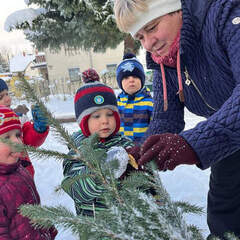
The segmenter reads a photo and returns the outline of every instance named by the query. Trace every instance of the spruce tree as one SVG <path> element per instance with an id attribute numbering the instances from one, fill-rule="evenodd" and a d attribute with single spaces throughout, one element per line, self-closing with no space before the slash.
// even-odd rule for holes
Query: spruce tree
<path id="1" fill-rule="evenodd" d="M 38 49 L 42 49 L 49 48 L 55 50 L 59 50 L 63 45 L 67 48 L 72 48 L 88 50 L 93 49 L 94 52 L 104 52 L 108 48 L 116 48 L 119 43 L 126 40 L 126 49 L 136 53 L 140 46 L 139 43 L 137 43 L 127 34 L 120 32 L 116 25 L 113 10 L 113 1 L 109 0 L 61 0 L 29 0 L 28 5 L 34 4 L 40 7 L 38 11 L 36 9 L 36 18 L 31 22 L 27 21 L 23 22 L 17 22 L 16 26 L 12 26 L 11 29 L 23 29 L 27 39 L 34 43 Z"/>
<path id="2" fill-rule="evenodd" d="M 106 205 L 106 211 L 96 212 L 93 218 L 82 216 L 77 216 L 73 213 L 63 206 L 52 207 L 28 205 L 23 205 L 20 210 L 23 215 L 30 218 L 34 226 L 39 227 L 48 227 L 53 224 L 70 230 L 78 236 L 83 230 L 88 232 L 87 239 L 118 239 L 127 240 L 131 239 L 136 240 L 154 240 L 158 239 L 187 240 L 202 240 L 203 238 L 199 229 L 195 226 L 191 225 L 187 225 L 184 219 L 184 214 L 193 213 L 197 214 L 202 213 L 202 209 L 186 202 L 173 202 L 167 192 L 162 185 L 159 173 L 152 164 L 148 166 L 148 172 L 135 172 L 120 182 L 114 178 L 113 170 L 118 168 L 117 161 L 107 165 L 105 161 L 107 152 L 103 149 L 95 149 L 95 144 L 98 140 L 98 136 L 94 135 L 86 139 L 83 147 L 79 150 L 75 145 L 68 133 L 61 125 L 58 121 L 53 118 L 51 114 L 40 99 L 36 96 L 34 91 L 25 79 L 21 78 L 25 94 L 29 101 L 39 105 L 42 110 L 47 116 L 51 129 L 55 131 L 57 139 L 62 141 L 77 152 L 77 156 L 81 156 L 81 160 L 91 169 L 91 172 L 106 190 L 103 195 Z M 24 149 L 38 156 L 39 158 L 52 156 L 61 161 L 72 156 L 55 151 L 41 149 L 37 149 L 24 145 Z M 159 197 L 158 201 L 151 195 L 147 194 L 145 190 L 149 189 L 150 187 L 155 189 Z"/>

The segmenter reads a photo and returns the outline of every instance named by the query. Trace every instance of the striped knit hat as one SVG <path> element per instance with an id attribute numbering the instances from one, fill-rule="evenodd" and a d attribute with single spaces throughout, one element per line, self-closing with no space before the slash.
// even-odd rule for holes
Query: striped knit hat
<path id="1" fill-rule="evenodd" d="M 90 134 L 88 126 L 88 119 L 92 113 L 96 111 L 104 108 L 108 108 L 112 110 L 114 114 L 116 121 L 116 128 L 113 134 L 117 133 L 119 131 L 120 123 L 120 117 L 118 112 L 117 101 L 116 97 L 113 90 L 109 87 L 104 84 L 97 81 L 95 82 L 90 81 L 78 89 L 75 95 L 74 101 L 75 113 L 76 119 L 82 131 L 85 136 L 89 136 Z"/>
<path id="2" fill-rule="evenodd" d="M 1 105 L 0 106 L 0 135 L 1 135 L 11 130 L 15 129 L 22 130 L 20 121 L 18 117 L 15 113 L 14 111 L 9 108 L 5 106 Z"/>

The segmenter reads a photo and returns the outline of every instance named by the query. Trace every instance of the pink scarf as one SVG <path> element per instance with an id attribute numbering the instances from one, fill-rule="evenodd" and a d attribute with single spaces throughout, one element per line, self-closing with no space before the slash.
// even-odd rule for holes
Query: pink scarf
<path id="1" fill-rule="evenodd" d="M 165 56 L 157 56 L 152 53 L 151 55 L 153 60 L 157 63 L 160 64 L 162 63 L 167 66 L 172 67 L 176 67 L 177 63 L 177 53 L 179 49 L 180 37 L 180 32 L 179 32 L 170 47 L 169 54 Z"/>
<path id="2" fill-rule="evenodd" d="M 182 83 L 181 71 L 180 66 L 180 56 L 179 52 L 180 34 L 180 30 L 175 39 L 170 47 L 169 54 L 165 56 L 157 56 L 152 53 L 151 55 L 153 60 L 158 64 L 160 64 L 161 71 L 163 84 L 163 90 L 164 106 L 164 110 L 165 112 L 168 108 L 167 91 L 165 74 L 164 67 L 164 65 L 177 68 L 178 80 L 179 90 L 178 92 L 180 101 L 183 102 L 184 102 L 183 88 Z"/>

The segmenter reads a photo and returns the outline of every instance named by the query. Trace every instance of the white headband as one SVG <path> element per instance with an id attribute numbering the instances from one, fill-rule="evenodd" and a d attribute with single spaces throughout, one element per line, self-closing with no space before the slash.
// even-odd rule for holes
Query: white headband
<path id="1" fill-rule="evenodd" d="M 137 32 L 148 23 L 155 19 L 159 17 L 167 14 L 181 9 L 182 8 L 180 0 L 150 0 L 148 4 L 148 11 L 144 12 L 138 12 L 136 18 L 137 16 L 137 19 L 135 23 L 129 28 L 129 31 L 133 37 L 134 37 Z"/>

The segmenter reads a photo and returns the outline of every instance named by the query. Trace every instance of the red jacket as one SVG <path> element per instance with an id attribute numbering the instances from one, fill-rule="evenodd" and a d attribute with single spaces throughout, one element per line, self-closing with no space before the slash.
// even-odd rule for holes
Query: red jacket
<path id="1" fill-rule="evenodd" d="M 33 122 L 27 121 L 29 122 L 25 122 L 22 127 L 23 137 L 23 143 L 26 145 L 32 146 L 37 148 L 43 144 L 47 136 L 49 131 L 49 126 L 46 131 L 42 133 L 38 133 L 34 128 L 33 126 Z M 27 153 L 24 153 L 21 159 L 22 161 L 22 165 L 28 170 L 32 177 L 34 177 L 34 169 L 30 159 Z"/>
<path id="2" fill-rule="evenodd" d="M 40 198 L 35 185 L 33 179 L 28 172 L 21 165 L 20 160 L 18 163 L 10 164 L 11 165 L 0 164 L 0 240 L 50 240 L 54 239 L 57 234 L 57 230 L 53 227 L 49 229 L 35 229 L 31 225 L 28 218 L 22 216 L 18 211 L 19 206 L 23 204 L 40 204 Z"/>

